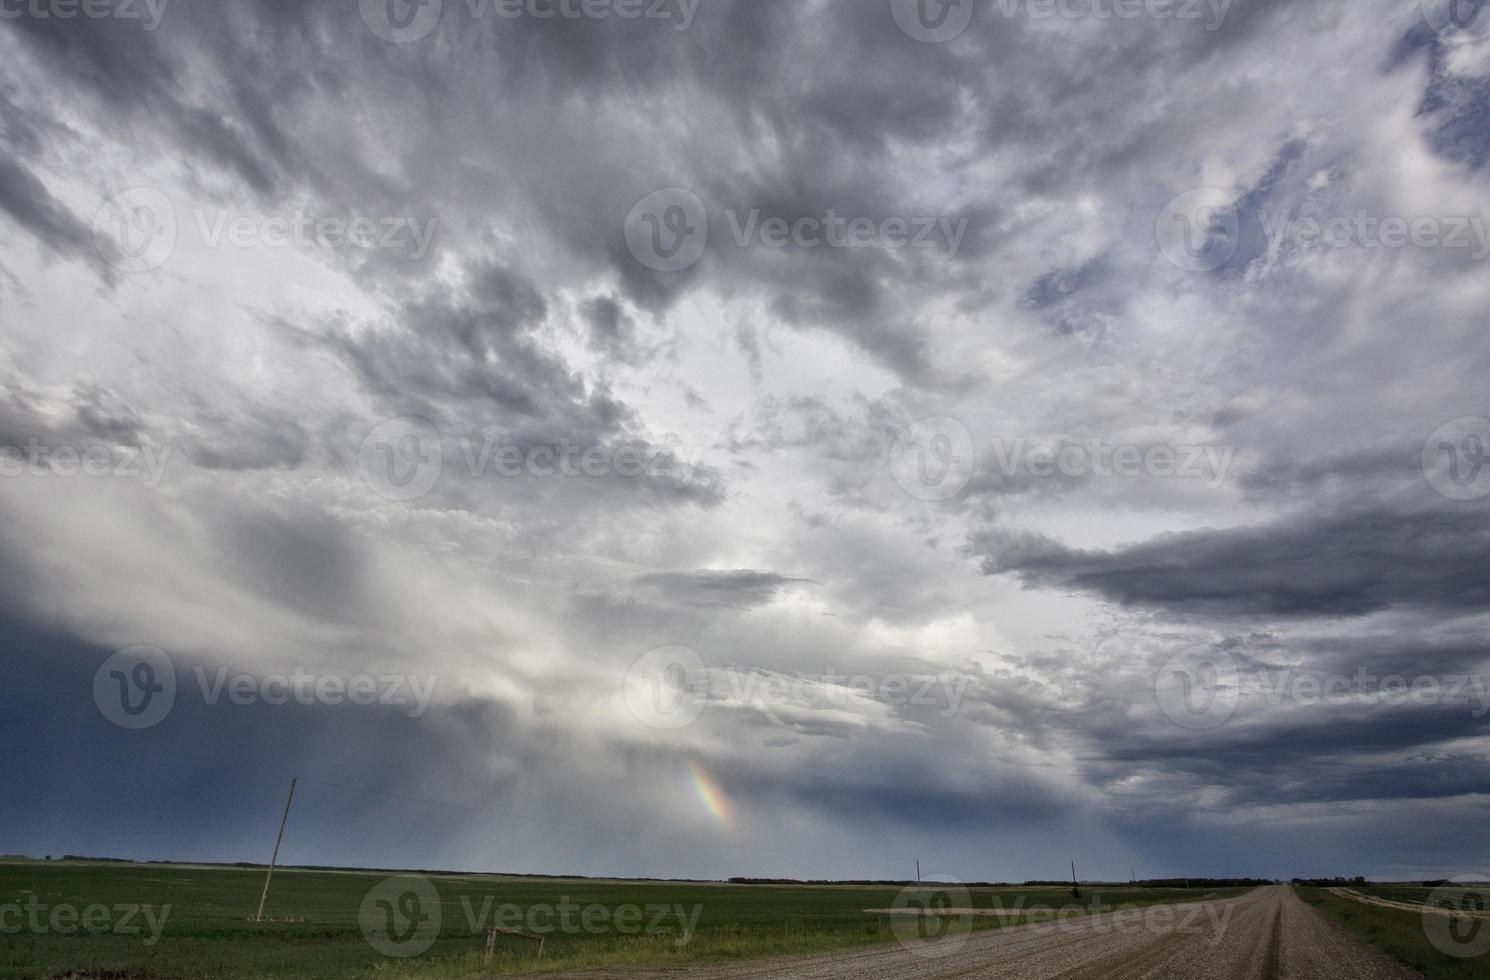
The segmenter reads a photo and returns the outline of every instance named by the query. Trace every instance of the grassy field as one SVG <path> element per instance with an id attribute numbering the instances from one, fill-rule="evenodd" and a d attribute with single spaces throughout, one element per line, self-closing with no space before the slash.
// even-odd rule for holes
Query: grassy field
<path id="1" fill-rule="evenodd" d="M 60 977 L 387 978 L 471 977 L 592 966 L 735 959 L 896 941 L 889 919 L 864 910 L 892 907 L 900 890 L 896 887 L 739 885 L 513 878 L 466 875 L 427 876 L 432 890 L 427 904 L 403 906 L 403 881 L 385 894 L 374 889 L 390 877 L 387 873 L 276 871 L 265 923 L 252 922 L 263 880 L 262 869 L 71 862 L 0 863 L 0 978 Z M 1072 903 L 1066 890 L 1057 888 L 977 889 L 970 894 L 975 908 L 1057 908 Z M 1151 905 L 1242 893 L 1114 887 L 1084 889 L 1083 906 L 1098 898 L 1107 905 Z M 538 962 L 535 943 L 504 936 L 493 964 L 483 963 L 486 929 L 492 923 L 545 935 L 545 957 Z M 371 923 L 376 941 L 409 940 L 395 954 L 419 948 L 418 956 L 389 955 L 376 949 L 364 930 Z M 976 928 L 997 928 L 1001 920 L 979 919 Z M 427 914 L 438 907 L 438 928 Z"/>
<path id="2" fill-rule="evenodd" d="M 1319 888 L 1299 887 L 1298 891 L 1301 897 L 1335 923 L 1402 963 L 1420 972 L 1430 980 L 1486 980 L 1490 975 L 1490 954 L 1458 959 L 1435 946 L 1428 935 L 1421 913 L 1373 906 Z M 1384 885 L 1355 888 L 1361 893 L 1393 901 L 1422 904 L 1433 889 L 1407 885 Z M 1482 930 L 1490 930 L 1490 921 L 1478 927 Z"/>

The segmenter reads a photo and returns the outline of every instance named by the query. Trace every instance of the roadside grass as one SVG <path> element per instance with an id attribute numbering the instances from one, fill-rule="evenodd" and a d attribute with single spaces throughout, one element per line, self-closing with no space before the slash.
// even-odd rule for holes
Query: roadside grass
<path id="1" fill-rule="evenodd" d="M 1369 905 L 1319 888 L 1298 886 L 1296 890 L 1302 899 L 1347 931 L 1431 980 L 1485 980 L 1490 977 L 1490 954 L 1464 959 L 1454 957 L 1436 947 L 1430 939 L 1420 913 Z M 1432 890 L 1421 886 L 1388 885 L 1355 888 L 1362 893 L 1390 900 L 1422 905 Z M 1489 922 L 1480 928 L 1490 929 Z"/>
<path id="2" fill-rule="evenodd" d="M 16 913 L 0 917 L 0 976 L 10 980 L 80 976 L 224 978 L 234 980 L 322 977 L 337 980 L 375 976 L 380 980 L 463 978 L 616 966 L 663 965 L 813 953 L 896 942 L 891 917 L 866 912 L 892 906 L 900 889 L 894 886 L 815 886 L 546 879 L 484 875 L 427 875 L 439 896 L 440 928 L 432 947 L 407 960 L 385 957 L 367 943 L 358 920 L 364 897 L 390 873 L 280 869 L 275 876 L 264 923 L 252 923 L 264 874 L 256 868 L 55 861 L 0 864 L 0 908 L 21 906 L 21 929 L 15 931 Z M 534 943 L 502 936 L 493 963 L 484 963 L 485 934 L 494 910 L 507 905 L 524 910 L 567 903 L 578 907 L 643 908 L 643 920 L 624 934 L 611 927 L 546 932 L 545 957 L 539 962 Z M 53 929 L 47 914 L 59 906 L 99 906 L 149 905 L 165 915 L 158 942 L 147 947 L 144 936 Z M 1116 887 L 1084 889 L 1083 910 L 1096 898 L 1109 909 L 1189 902 L 1242 894 L 1244 889 L 1217 891 Z M 1066 888 L 971 889 L 975 908 L 1059 909 L 1072 903 Z M 974 919 L 972 929 L 998 928 L 1025 920 Z M 28 902 L 43 909 L 38 927 L 23 920 Z M 698 911 L 691 936 L 681 923 Z"/>

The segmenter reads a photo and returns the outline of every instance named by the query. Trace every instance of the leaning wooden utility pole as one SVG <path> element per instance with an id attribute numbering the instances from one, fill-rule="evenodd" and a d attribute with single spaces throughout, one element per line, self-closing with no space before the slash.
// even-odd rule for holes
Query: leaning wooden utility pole
<path id="1" fill-rule="evenodd" d="M 259 907 L 255 918 L 255 922 L 261 922 L 263 915 L 273 871 L 277 863 L 277 857 L 281 844 L 296 785 L 299 779 L 292 779 L 288 796 L 272 856 L 270 865 L 268 869 Z"/>

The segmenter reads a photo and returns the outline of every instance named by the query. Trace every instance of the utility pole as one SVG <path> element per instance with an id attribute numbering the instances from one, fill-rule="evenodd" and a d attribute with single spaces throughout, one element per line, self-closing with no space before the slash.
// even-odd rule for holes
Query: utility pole
<path id="1" fill-rule="evenodd" d="M 298 779 L 292 779 L 289 792 L 269 868 L 266 874 L 266 878 L 257 915 L 254 921 L 261 922 L 272 876 L 275 867 L 295 789 Z"/>

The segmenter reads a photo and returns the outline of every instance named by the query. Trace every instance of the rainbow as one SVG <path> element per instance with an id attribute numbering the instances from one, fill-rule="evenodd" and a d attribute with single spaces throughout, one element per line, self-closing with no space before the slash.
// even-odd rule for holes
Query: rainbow
<path id="1" fill-rule="evenodd" d="M 727 798 L 716 782 L 698 763 L 689 762 L 688 767 L 692 777 L 696 794 L 713 817 L 726 829 L 733 829 L 734 818 Z"/>

